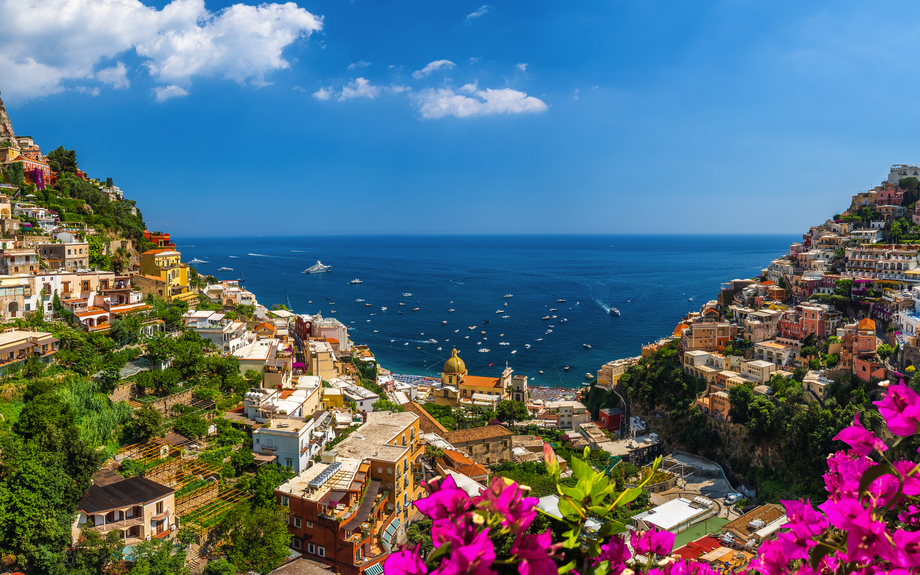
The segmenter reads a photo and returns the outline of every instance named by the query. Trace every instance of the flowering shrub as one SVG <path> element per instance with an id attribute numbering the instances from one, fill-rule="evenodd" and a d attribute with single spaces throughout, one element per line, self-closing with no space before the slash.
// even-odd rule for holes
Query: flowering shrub
<path id="1" fill-rule="evenodd" d="M 544 459 L 550 474 L 557 483 L 560 515 L 569 529 L 555 543 L 549 530 L 543 533 L 527 532 L 537 516 L 537 499 L 525 496 L 525 488 L 499 476 L 478 496 L 470 498 L 450 477 L 425 483 L 430 496 L 415 502 L 416 508 L 433 519 L 431 534 L 434 549 L 426 560 L 419 555 L 419 547 L 405 546 L 388 557 L 383 568 L 386 575 L 496 575 L 496 565 L 515 565 L 520 575 L 552 575 L 578 571 L 585 575 L 633 575 L 636 571 L 656 575 L 714 575 L 718 572 L 705 563 L 672 557 L 674 534 L 654 530 L 624 534 L 626 526 L 616 519 L 616 510 L 634 500 L 641 492 L 644 484 L 618 493 L 607 477 L 579 459 L 571 459 L 576 487 L 559 486 L 560 467 L 550 445 L 544 445 Z M 904 575 L 920 573 L 920 465 L 909 461 L 891 461 L 885 456 L 890 446 L 860 423 L 858 413 L 852 425 L 833 438 L 849 444 L 850 449 L 829 455 L 825 482 L 829 500 L 815 508 L 810 501 L 783 501 L 789 521 L 775 539 L 763 543 L 749 569 L 749 575 L 889 574 Z M 902 382 L 889 387 L 884 399 L 875 403 L 897 442 L 920 431 L 920 397 Z M 498 534 L 514 538 L 507 556 L 498 557 L 493 539 Z M 586 551 L 579 566 L 565 555 L 577 556 L 572 550 Z M 589 518 L 602 526 L 597 531 L 585 528 Z M 658 458 L 647 477 L 653 477 L 661 462 Z"/>

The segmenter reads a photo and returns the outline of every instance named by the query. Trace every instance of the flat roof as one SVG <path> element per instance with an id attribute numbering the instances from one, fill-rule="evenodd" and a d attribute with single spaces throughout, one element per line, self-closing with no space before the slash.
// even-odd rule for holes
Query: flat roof
<path id="1" fill-rule="evenodd" d="M 340 456 L 358 459 L 373 459 L 389 461 L 397 461 L 411 448 L 407 446 L 388 444 L 420 418 L 413 412 L 394 413 L 384 412 L 369 412 L 367 416 L 367 422 L 362 425 L 347 438 L 335 447 Z"/>
<path id="2" fill-rule="evenodd" d="M 633 517 L 636 521 L 641 520 L 654 525 L 662 529 L 669 531 L 694 518 L 709 511 L 711 507 L 704 506 L 696 502 L 683 498 L 678 498 L 669 501 L 652 509 L 642 513 L 638 514 Z"/>

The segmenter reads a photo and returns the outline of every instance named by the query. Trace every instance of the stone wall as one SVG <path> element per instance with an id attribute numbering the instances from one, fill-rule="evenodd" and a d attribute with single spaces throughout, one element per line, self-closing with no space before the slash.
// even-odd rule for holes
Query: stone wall
<path id="1" fill-rule="evenodd" d="M 135 383 L 131 381 L 121 383 L 109 396 L 110 400 L 116 403 L 122 401 L 127 401 L 136 397 L 137 397 L 137 391 Z"/>

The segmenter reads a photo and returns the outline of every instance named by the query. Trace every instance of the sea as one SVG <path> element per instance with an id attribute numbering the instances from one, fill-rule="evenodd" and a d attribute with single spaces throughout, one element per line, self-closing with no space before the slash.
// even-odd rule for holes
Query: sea
<path id="1" fill-rule="evenodd" d="M 381 366 L 395 372 L 437 377 L 455 347 L 472 375 L 499 376 L 506 365 L 530 378 L 531 385 L 578 387 L 607 361 L 640 355 L 642 345 L 670 335 L 683 316 L 717 296 L 721 283 L 737 278 L 752 278 L 799 238 L 792 235 L 579 235 L 481 236 L 355 236 L 174 238 L 185 262 L 197 258 L 208 263 L 194 265 L 198 272 L 221 280 L 240 279 L 262 305 L 284 304 L 297 313 L 335 317 L 349 327 L 353 342 L 368 345 Z M 301 273 L 318 261 L 333 267 L 327 274 Z M 611 306 L 621 311 L 619 316 L 609 314 Z"/>

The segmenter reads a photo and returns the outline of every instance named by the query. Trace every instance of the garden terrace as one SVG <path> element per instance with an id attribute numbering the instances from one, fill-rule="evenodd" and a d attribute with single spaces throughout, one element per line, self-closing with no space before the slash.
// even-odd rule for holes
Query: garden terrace
<path id="1" fill-rule="evenodd" d="M 210 502 L 187 513 L 182 518 L 183 524 L 201 536 L 205 535 L 217 526 L 226 515 L 235 508 L 249 500 L 252 496 L 251 494 L 231 488 L 225 488 L 218 493 L 217 497 Z"/>

